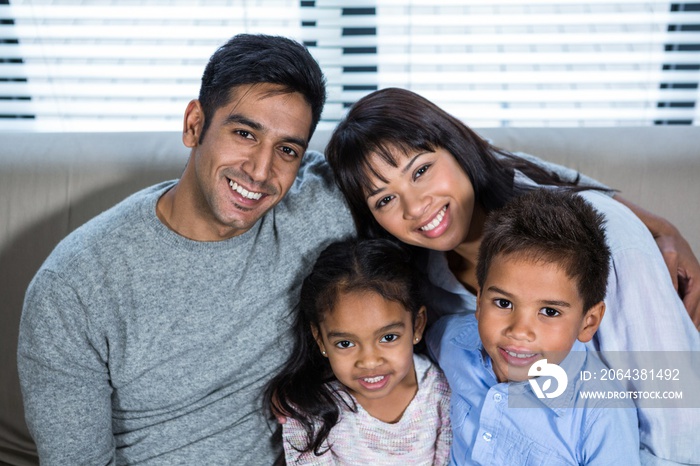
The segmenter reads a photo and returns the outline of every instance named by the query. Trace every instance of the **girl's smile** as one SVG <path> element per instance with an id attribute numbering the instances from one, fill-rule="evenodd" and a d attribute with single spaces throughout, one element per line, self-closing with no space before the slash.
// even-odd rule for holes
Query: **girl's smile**
<path id="1" fill-rule="evenodd" d="M 421 337 L 425 322 L 425 308 L 420 311 L 414 323 L 410 312 L 398 302 L 389 300 L 374 291 L 341 291 L 332 309 L 326 313 L 318 328 L 312 330 L 322 353 L 327 356 L 334 374 L 339 382 L 343 384 L 365 410 L 378 419 L 391 422 L 399 418 L 416 393 L 417 383 L 413 361 L 413 346 Z"/>

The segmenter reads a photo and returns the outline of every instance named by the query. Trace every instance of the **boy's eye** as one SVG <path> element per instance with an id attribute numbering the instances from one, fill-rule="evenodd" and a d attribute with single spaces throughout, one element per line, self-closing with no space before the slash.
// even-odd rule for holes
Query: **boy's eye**
<path id="1" fill-rule="evenodd" d="M 500 298 L 498 298 L 493 301 L 496 306 L 503 309 L 508 309 L 512 308 L 512 303 L 508 300 Z"/>
<path id="2" fill-rule="evenodd" d="M 556 317 L 560 315 L 561 314 L 558 310 L 551 308 L 545 307 L 540 310 L 540 314 L 541 314 L 547 317 Z"/>
<path id="3" fill-rule="evenodd" d="M 350 348 L 354 346 L 355 345 L 351 342 L 346 340 L 344 340 L 336 343 L 335 346 L 342 349 Z"/>
<path id="4" fill-rule="evenodd" d="M 398 335 L 394 334 L 388 334 L 384 336 L 383 336 L 380 342 L 391 342 L 395 341 L 399 338 Z"/>

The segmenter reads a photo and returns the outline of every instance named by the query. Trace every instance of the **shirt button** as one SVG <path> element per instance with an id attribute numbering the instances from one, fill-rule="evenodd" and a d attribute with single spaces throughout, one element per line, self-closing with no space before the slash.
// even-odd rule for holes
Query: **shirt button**
<path id="1" fill-rule="evenodd" d="M 502 395 L 500 393 L 496 393 L 493 398 L 496 402 L 500 402 L 502 398 Z"/>
<path id="2" fill-rule="evenodd" d="M 487 432 L 482 435 L 484 436 L 482 436 L 485 441 L 490 442 L 492 438 L 492 434 Z"/>

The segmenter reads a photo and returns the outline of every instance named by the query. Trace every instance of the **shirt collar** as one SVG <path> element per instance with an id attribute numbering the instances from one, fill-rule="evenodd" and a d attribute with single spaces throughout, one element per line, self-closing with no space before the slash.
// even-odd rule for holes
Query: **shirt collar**
<path id="1" fill-rule="evenodd" d="M 521 397 L 529 407 L 544 407 L 550 410 L 558 417 L 567 413 L 574 405 L 579 384 L 577 378 L 580 371 L 584 366 L 587 356 L 585 345 L 576 340 L 568 356 L 558 365 L 566 372 L 568 379 L 567 387 L 561 395 L 555 398 L 538 398 L 530 385 L 529 381 L 500 383 L 497 385 L 502 385 L 509 397 Z M 493 379 L 497 380 L 494 373 L 491 360 L 480 341 L 477 346 L 471 348 L 463 347 L 477 352 L 484 369 Z"/>

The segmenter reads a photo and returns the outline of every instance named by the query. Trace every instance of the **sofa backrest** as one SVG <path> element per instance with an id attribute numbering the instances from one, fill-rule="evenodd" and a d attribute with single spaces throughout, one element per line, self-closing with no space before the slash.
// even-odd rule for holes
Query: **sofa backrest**
<path id="1" fill-rule="evenodd" d="M 16 367 L 17 332 L 25 289 L 33 275 L 57 243 L 72 230 L 133 192 L 162 180 L 177 178 L 185 167 L 188 154 L 179 133 L 2 134 L 0 148 L 0 462 L 20 465 L 37 463 L 35 451 L 24 421 Z M 659 127 L 637 128 L 497 128 L 478 130 L 481 134 L 506 149 L 526 152 L 575 168 L 620 190 L 623 196 L 672 221 L 690 242 L 697 255 L 700 251 L 700 127 Z M 328 137 L 328 132 L 316 132 L 311 148 L 322 150 Z"/>

